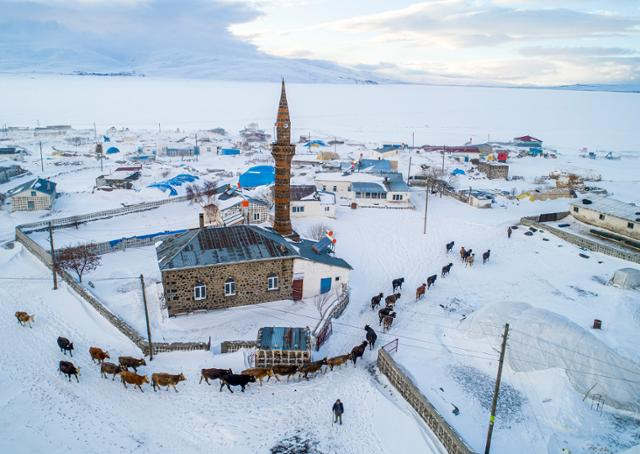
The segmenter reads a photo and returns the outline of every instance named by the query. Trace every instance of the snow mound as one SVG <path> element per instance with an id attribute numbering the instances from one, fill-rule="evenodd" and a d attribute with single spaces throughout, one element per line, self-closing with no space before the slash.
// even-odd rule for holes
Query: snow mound
<path id="1" fill-rule="evenodd" d="M 472 314 L 462 323 L 461 327 L 469 337 L 476 338 L 499 335 L 502 331 L 500 326 L 506 322 L 510 323 L 510 329 L 506 360 L 508 365 L 516 372 L 528 372 L 556 368 L 564 369 L 571 384 L 578 393 L 601 394 L 605 400 L 605 404 L 618 409 L 640 412 L 640 366 L 628 358 L 622 356 L 598 339 L 592 333 L 561 315 L 520 302 L 498 302 L 483 307 Z"/>

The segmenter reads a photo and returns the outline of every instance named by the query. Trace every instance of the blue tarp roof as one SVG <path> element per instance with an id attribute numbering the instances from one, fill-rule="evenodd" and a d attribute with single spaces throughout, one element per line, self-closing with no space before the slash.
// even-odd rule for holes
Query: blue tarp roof
<path id="1" fill-rule="evenodd" d="M 163 191 L 169 191 L 169 195 L 171 196 L 175 196 L 177 195 L 177 191 L 170 185 L 166 183 L 155 183 L 147 186 L 148 187 L 153 188 L 157 188 Z"/>
<path id="2" fill-rule="evenodd" d="M 464 175 L 466 174 L 464 170 L 462 169 L 456 168 L 450 173 L 453 175 Z"/>
<path id="3" fill-rule="evenodd" d="M 113 154 L 118 153 L 121 151 L 116 147 L 112 147 L 114 146 L 110 147 L 106 150 L 106 154 Z"/>
<path id="4" fill-rule="evenodd" d="M 239 177 L 239 182 L 241 187 L 254 187 L 273 184 L 275 180 L 275 170 L 273 166 L 265 165 L 260 166 L 255 166 L 250 168 Z"/>
<path id="5" fill-rule="evenodd" d="M 260 342 L 258 346 L 259 349 L 272 350 L 307 350 L 311 347 L 307 345 L 307 340 L 308 332 L 306 328 L 276 327 L 264 327 L 260 329 L 259 336 Z"/>
<path id="6" fill-rule="evenodd" d="M 240 150 L 237 148 L 224 148 L 220 149 L 220 154 L 223 155 L 235 155 L 240 154 Z"/>
<path id="7" fill-rule="evenodd" d="M 304 147 L 310 148 L 312 146 L 327 146 L 327 145 L 324 141 L 320 140 L 312 140 L 304 144 Z"/>

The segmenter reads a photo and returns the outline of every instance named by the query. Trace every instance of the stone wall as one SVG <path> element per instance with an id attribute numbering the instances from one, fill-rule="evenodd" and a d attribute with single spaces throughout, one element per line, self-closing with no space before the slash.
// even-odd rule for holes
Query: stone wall
<path id="1" fill-rule="evenodd" d="M 230 353 L 235 352 L 243 348 L 251 349 L 256 347 L 258 342 L 254 341 L 246 341 L 239 340 L 235 341 L 225 341 L 221 342 L 221 353 Z"/>
<path id="2" fill-rule="evenodd" d="M 293 258 L 285 258 L 247 262 L 234 264 L 161 271 L 166 303 L 169 315 L 173 316 L 200 310 L 210 310 L 282 300 L 292 299 Z M 206 285 L 206 298 L 201 300 L 194 300 L 194 286 L 200 283 Z M 236 294 L 232 296 L 225 296 L 224 291 L 225 282 L 231 278 L 235 280 L 236 288 Z M 279 288 L 275 290 L 268 290 L 268 277 L 273 274 L 277 276 Z"/>
<path id="3" fill-rule="evenodd" d="M 538 222 L 539 216 L 533 216 L 531 217 L 524 217 L 520 219 L 520 224 L 533 227 L 544 230 L 568 242 L 592 251 L 601 253 L 625 260 L 631 261 L 636 263 L 640 263 L 640 254 L 629 251 L 624 251 L 590 239 L 579 236 L 568 231 Z"/>
<path id="4" fill-rule="evenodd" d="M 508 175 L 509 166 L 505 164 L 497 163 L 493 163 L 481 161 L 478 165 L 478 171 L 485 173 L 488 179 L 498 179 L 502 178 L 507 179 Z"/>
<path id="5" fill-rule="evenodd" d="M 436 410 L 426 397 L 419 390 L 412 381 L 400 368 L 387 351 L 382 348 L 378 350 L 377 365 L 380 371 L 388 378 L 391 383 L 426 423 L 431 430 L 437 437 L 449 454 L 472 454 L 474 453 L 455 430 L 444 419 Z"/>

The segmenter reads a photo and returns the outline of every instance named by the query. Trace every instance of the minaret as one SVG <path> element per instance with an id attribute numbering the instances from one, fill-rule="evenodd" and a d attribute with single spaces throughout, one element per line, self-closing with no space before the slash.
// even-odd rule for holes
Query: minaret
<path id="1" fill-rule="evenodd" d="M 275 161 L 275 211 L 274 230 L 281 235 L 288 236 L 293 234 L 290 219 L 290 184 L 291 162 L 292 158 L 295 153 L 295 145 L 290 144 L 291 130 L 291 126 L 285 88 L 285 83 L 283 79 L 276 123 L 276 139 L 272 146 L 272 155 Z"/>

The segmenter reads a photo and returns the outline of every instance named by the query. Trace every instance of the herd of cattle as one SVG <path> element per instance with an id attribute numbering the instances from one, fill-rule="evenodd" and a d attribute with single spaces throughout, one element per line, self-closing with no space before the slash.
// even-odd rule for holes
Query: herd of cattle
<path id="1" fill-rule="evenodd" d="M 405 280 L 404 278 L 397 278 L 392 281 L 392 293 L 385 298 L 385 307 L 378 310 L 379 323 L 383 328 L 383 332 L 388 331 L 391 327 L 396 316 L 395 305 L 402 295 L 396 291 L 401 290 Z M 437 273 L 428 277 L 425 283 L 421 284 L 416 290 L 416 301 L 422 299 L 426 293 L 437 280 Z M 472 249 L 466 249 L 462 246 L 459 252 L 461 261 L 465 263 L 465 267 L 472 267 L 475 259 L 475 254 Z M 375 310 L 380 304 L 384 296 L 382 292 L 371 298 L 371 311 Z M 448 276 L 454 263 L 450 263 L 442 267 L 440 277 L 444 278 Z M 456 242 L 452 241 L 445 245 L 447 255 L 451 252 Z M 484 265 L 489 259 L 492 251 L 488 250 L 482 254 Z"/>
<path id="2" fill-rule="evenodd" d="M 248 384 L 258 381 L 261 385 L 265 377 L 268 382 L 272 376 L 279 382 L 279 376 L 286 376 L 288 380 L 297 374 L 299 379 L 309 379 L 309 374 L 325 373 L 327 369 L 331 370 L 344 364 L 351 360 L 356 368 L 358 358 L 362 358 L 368 344 L 373 350 L 377 337 L 375 331 L 366 324 L 366 340 L 352 349 L 350 353 L 320 360 L 300 365 L 276 365 L 265 368 L 252 368 L 243 370 L 240 374 L 234 374 L 231 369 L 221 369 L 215 368 L 201 369 L 200 384 L 203 380 L 210 386 L 209 380 L 220 380 L 220 392 L 226 386 L 229 391 L 233 393 L 231 386 L 240 386 L 243 393 Z M 118 374 L 125 389 L 128 383 L 143 392 L 142 385 L 150 383 L 147 376 L 138 374 L 138 367 L 147 366 L 144 358 L 139 359 L 129 356 L 118 356 L 118 364 L 106 361 L 110 356 L 108 352 L 98 347 L 89 347 L 89 354 L 93 363 L 99 365 L 101 376 L 106 379 L 110 375 L 113 382 Z M 151 382 L 154 392 L 164 386 L 168 391 L 171 386 L 178 393 L 176 385 L 186 380 L 185 374 L 152 373 Z M 73 375 L 79 384 L 80 368 L 70 361 L 60 360 L 58 372 L 67 376 L 70 383 Z M 74 345 L 69 339 L 61 336 L 57 338 L 57 345 L 63 354 L 73 357 Z M 14 314 L 20 325 L 32 327 L 34 315 L 19 311 Z"/>

